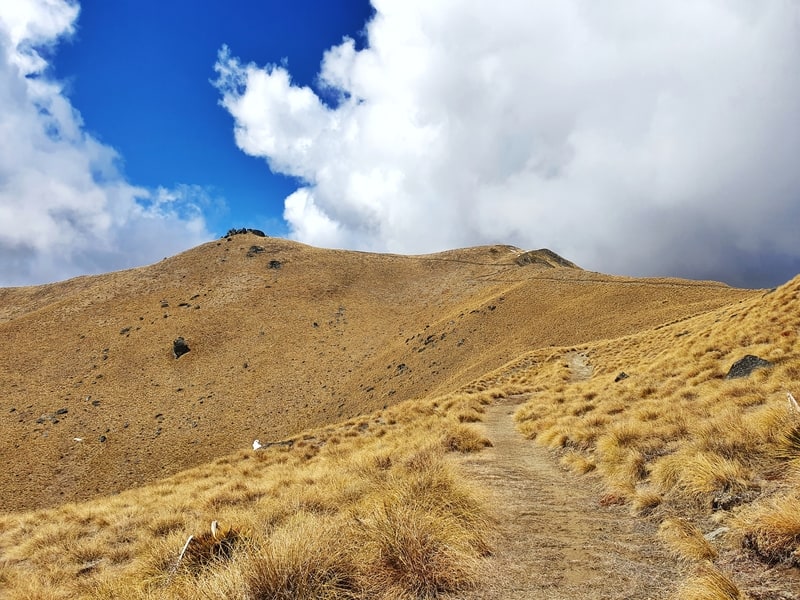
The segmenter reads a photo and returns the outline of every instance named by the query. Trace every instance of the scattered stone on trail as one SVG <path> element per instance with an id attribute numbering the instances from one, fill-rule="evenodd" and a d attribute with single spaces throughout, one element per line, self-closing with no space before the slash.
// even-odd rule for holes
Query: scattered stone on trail
<path id="1" fill-rule="evenodd" d="M 275 260 L 271 260 L 269 263 L 269 268 L 272 269 L 279 269 L 283 266 L 282 265 L 281 261 Z"/>
<path id="2" fill-rule="evenodd" d="M 623 380 L 628 378 L 629 376 L 628 374 L 623 371 L 622 371 L 615 377 L 614 381 L 615 383 Z"/>
<path id="3" fill-rule="evenodd" d="M 176 360 L 177 359 L 191 350 L 183 337 L 179 337 L 174 340 L 173 345 L 173 354 Z"/>
<path id="4" fill-rule="evenodd" d="M 246 254 L 247 257 L 250 258 L 254 257 L 257 254 L 263 253 L 267 250 L 264 247 L 256 245 L 252 245 L 254 246 L 251 246 Z"/>
<path id="5" fill-rule="evenodd" d="M 104 435 L 100 435 L 99 438 L 99 442 L 104 443 L 107 439 L 108 438 Z"/>
<path id="6" fill-rule="evenodd" d="M 44 423 L 56 424 L 60 422 L 57 417 L 64 415 L 68 413 L 68 408 L 61 408 L 50 414 L 42 414 L 39 418 L 35 419 L 37 424 L 46 424 Z"/>
<path id="7" fill-rule="evenodd" d="M 735 362 L 731 367 L 725 378 L 726 379 L 731 379 L 745 377 L 749 376 L 755 369 L 772 367 L 774 363 L 753 355 L 747 355 Z"/>

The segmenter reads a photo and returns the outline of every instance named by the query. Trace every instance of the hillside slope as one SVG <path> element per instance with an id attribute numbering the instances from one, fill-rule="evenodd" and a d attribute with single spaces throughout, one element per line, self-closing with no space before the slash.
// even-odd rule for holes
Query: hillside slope
<path id="1" fill-rule="evenodd" d="M 508 246 L 479 247 L 423 256 L 399 256 L 316 249 L 286 240 L 240 235 L 207 244 L 148 267 L 43 286 L 0 290 L 0 334 L 5 343 L 0 359 L 0 458 L 7 466 L 0 480 L 0 510 L 33 509 L 115 492 L 166 476 L 251 445 L 252 439 L 279 440 L 303 430 L 336 422 L 411 398 L 453 390 L 533 348 L 574 345 L 621 336 L 755 297 L 756 292 L 734 289 L 718 283 L 612 277 L 584 271 L 546 250 L 526 253 Z M 176 360 L 171 352 L 174 338 L 186 339 L 191 351 Z"/>

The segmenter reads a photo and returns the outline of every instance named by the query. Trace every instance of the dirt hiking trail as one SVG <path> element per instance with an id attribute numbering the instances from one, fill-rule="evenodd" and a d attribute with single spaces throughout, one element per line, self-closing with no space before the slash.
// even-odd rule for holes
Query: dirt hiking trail
<path id="1" fill-rule="evenodd" d="M 526 398 L 519 397 L 499 400 L 488 407 L 482 427 L 495 446 L 464 459 L 463 464 L 467 476 L 480 482 L 490 493 L 490 500 L 498 523 L 487 586 L 459 598 L 496 600 L 533 599 L 668 599 L 680 578 L 675 561 L 665 554 L 655 537 L 655 526 L 643 520 L 631 517 L 624 506 L 599 506 L 598 501 L 602 494 L 597 478 L 589 476 L 580 477 L 560 468 L 547 450 L 524 438 L 515 429 L 513 413 Z"/>

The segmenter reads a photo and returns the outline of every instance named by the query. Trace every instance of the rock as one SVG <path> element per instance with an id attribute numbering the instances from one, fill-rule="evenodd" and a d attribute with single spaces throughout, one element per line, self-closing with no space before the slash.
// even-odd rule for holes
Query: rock
<path id="1" fill-rule="evenodd" d="M 55 411 L 55 415 L 63 415 L 68 413 L 68 409 L 66 408 L 61 408 Z"/>
<path id="2" fill-rule="evenodd" d="M 257 254 L 263 253 L 267 250 L 264 247 L 256 245 L 252 245 L 249 249 L 246 255 L 247 257 L 251 258 L 255 256 Z"/>
<path id="3" fill-rule="evenodd" d="M 615 377 L 614 381 L 615 383 L 623 380 L 628 378 L 629 376 L 628 374 L 623 371 L 622 371 Z"/>
<path id="4" fill-rule="evenodd" d="M 225 234 L 224 238 L 229 238 L 235 235 L 244 234 L 252 234 L 261 237 L 267 237 L 263 231 L 256 229 L 247 228 L 243 228 L 235 229 L 237 228 L 232 228 Z"/>
<path id="5" fill-rule="evenodd" d="M 739 491 L 723 490 L 718 493 L 712 498 L 711 503 L 712 510 L 716 511 L 720 510 L 727 511 L 737 506 L 754 501 L 759 495 L 759 490 L 751 489 L 752 490 Z"/>
<path id="6" fill-rule="evenodd" d="M 728 527 L 723 526 L 716 529 L 704 535 L 704 538 L 708 541 L 713 541 L 725 534 L 729 531 Z"/>
<path id="7" fill-rule="evenodd" d="M 549 249 L 544 248 L 542 249 L 525 252 L 518 255 L 515 261 L 518 266 L 535 265 L 551 268 L 559 267 L 578 268 L 574 263 L 565 259 Z"/>
<path id="8" fill-rule="evenodd" d="M 745 377 L 749 376 L 755 369 L 762 368 L 768 368 L 774 366 L 771 362 L 754 355 L 747 355 L 735 362 L 731 367 L 725 378 L 730 379 Z"/>
<path id="9" fill-rule="evenodd" d="M 269 264 L 269 268 L 272 269 L 279 269 L 283 266 L 282 265 L 281 261 L 275 260 L 271 260 Z"/>
<path id="10" fill-rule="evenodd" d="M 173 354 L 176 360 L 177 359 L 191 350 L 183 337 L 179 337 L 174 340 L 173 345 Z"/>
<path id="11" fill-rule="evenodd" d="M 99 442 L 104 443 L 107 439 L 108 438 L 104 435 L 100 435 L 99 438 Z"/>

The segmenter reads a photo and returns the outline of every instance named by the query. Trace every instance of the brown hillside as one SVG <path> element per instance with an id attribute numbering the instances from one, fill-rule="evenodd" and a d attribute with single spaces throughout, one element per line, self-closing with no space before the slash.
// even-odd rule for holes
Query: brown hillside
<path id="1" fill-rule="evenodd" d="M 43 286 L 0 290 L 0 332 L 5 343 L 0 359 L 0 457 L 7 466 L 0 482 L 0 511 L 38 508 L 126 489 L 250 446 L 254 439 L 281 440 L 307 428 L 339 421 L 414 397 L 453 390 L 535 348 L 575 345 L 628 334 L 755 297 L 757 292 L 734 289 L 718 283 L 612 277 L 580 270 L 549 251 L 524 252 L 508 246 L 479 247 L 423 256 L 399 256 L 316 249 L 286 240 L 241 235 L 213 242 L 148 267 Z M 172 341 L 184 336 L 192 351 L 176 360 L 172 354 Z"/>

